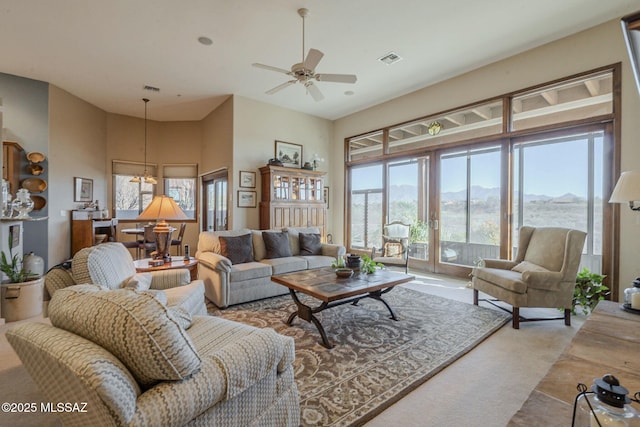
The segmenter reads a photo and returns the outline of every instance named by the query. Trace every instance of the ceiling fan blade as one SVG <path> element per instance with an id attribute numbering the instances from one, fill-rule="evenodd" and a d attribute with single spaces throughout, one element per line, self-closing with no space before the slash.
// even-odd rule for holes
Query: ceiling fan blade
<path id="1" fill-rule="evenodd" d="M 312 82 L 308 82 L 305 86 L 306 87 L 308 92 L 312 97 L 315 101 L 320 101 L 324 99 L 323 95 L 320 91 L 317 86 L 315 86 Z"/>
<path id="2" fill-rule="evenodd" d="M 333 82 L 346 83 L 355 83 L 357 80 L 357 76 L 350 74 L 317 74 L 315 78 L 319 81 Z"/>
<path id="3" fill-rule="evenodd" d="M 254 63 L 251 65 L 255 67 L 286 74 L 290 74 L 290 70 L 286 70 L 281 68 L 271 66 L 258 63 Z"/>
<path id="4" fill-rule="evenodd" d="M 267 94 L 273 94 L 297 82 L 297 80 L 290 80 L 271 89 L 265 92 Z"/>
<path id="5" fill-rule="evenodd" d="M 324 55 L 321 51 L 312 48 L 309 51 L 303 65 L 305 69 L 311 70 L 313 71 L 320 61 Z"/>

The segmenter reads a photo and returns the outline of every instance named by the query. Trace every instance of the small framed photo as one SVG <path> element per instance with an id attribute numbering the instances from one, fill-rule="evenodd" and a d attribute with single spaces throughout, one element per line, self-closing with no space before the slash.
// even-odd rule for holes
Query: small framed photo
<path id="1" fill-rule="evenodd" d="M 275 157 L 282 162 L 283 166 L 301 168 L 303 160 L 303 149 L 302 145 L 298 144 L 285 142 L 276 140 L 275 143 Z"/>
<path id="2" fill-rule="evenodd" d="M 74 202 L 89 202 L 93 201 L 93 180 L 91 179 L 76 177 L 74 177 Z"/>
<path id="3" fill-rule="evenodd" d="M 256 203 L 257 195 L 256 191 L 248 191 L 238 190 L 237 205 L 238 207 L 249 208 L 256 208 Z"/>
<path id="4" fill-rule="evenodd" d="M 323 199 L 326 206 L 326 209 L 329 209 L 329 187 L 325 186 L 324 188 L 323 195 Z"/>
<path id="5" fill-rule="evenodd" d="M 248 188 L 255 188 L 256 184 L 256 172 L 250 171 L 240 171 L 239 174 L 239 187 Z"/>

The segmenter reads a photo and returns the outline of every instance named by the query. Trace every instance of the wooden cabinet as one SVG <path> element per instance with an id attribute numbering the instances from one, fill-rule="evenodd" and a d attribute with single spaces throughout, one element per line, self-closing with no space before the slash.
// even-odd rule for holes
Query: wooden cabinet
<path id="1" fill-rule="evenodd" d="M 323 198 L 324 178 L 325 172 L 275 166 L 265 166 L 260 168 L 261 176 L 260 229 L 276 229 L 286 227 L 319 227 L 323 239 L 325 235 L 326 213 L 326 206 Z"/>
<path id="2" fill-rule="evenodd" d="M 117 219 L 93 219 L 86 215 L 87 212 L 72 211 L 71 238 L 71 256 L 83 248 L 93 246 L 100 243 L 116 240 L 115 230 L 117 225 Z M 101 214 L 97 210 L 95 214 Z"/>
<path id="3" fill-rule="evenodd" d="M 19 188 L 20 182 L 20 176 L 23 154 L 24 150 L 18 143 L 9 141 L 3 141 L 3 173 L 2 177 L 9 182 L 9 192 L 14 196 Z"/>

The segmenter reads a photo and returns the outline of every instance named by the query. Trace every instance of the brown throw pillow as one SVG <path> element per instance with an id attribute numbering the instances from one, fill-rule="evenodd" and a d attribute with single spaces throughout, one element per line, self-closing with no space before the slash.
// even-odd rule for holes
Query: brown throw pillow
<path id="1" fill-rule="evenodd" d="M 251 234 L 245 234 L 247 235 L 235 236 L 219 236 L 221 254 L 230 260 L 232 264 L 240 264 L 254 261 L 252 249 L 252 241 Z"/>
<path id="2" fill-rule="evenodd" d="M 401 258 L 403 255 L 403 248 L 401 243 L 397 242 L 388 242 L 384 244 L 384 252 L 383 256 L 386 257 L 394 257 Z"/>
<path id="3" fill-rule="evenodd" d="M 292 256 L 289 241 L 288 233 L 286 232 L 262 232 L 263 239 L 265 244 L 266 252 L 265 258 L 268 259 L 279 258 Z"/>
<path id="4" fill-rule="evenodd" d="M 321 238 L 320 234 L 314 233 L 299 233 L 300 255 L 320 255 L 322 251 L 322 247 Z"/>

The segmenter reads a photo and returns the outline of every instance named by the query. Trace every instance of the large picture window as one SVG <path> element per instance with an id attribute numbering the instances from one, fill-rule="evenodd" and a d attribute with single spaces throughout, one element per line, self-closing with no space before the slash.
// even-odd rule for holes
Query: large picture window
<path id="1" fill-rule="evenodd" d="M 115 218 L 124 220 L 129 219 L 136 219 L 143 210 L 149 205 L 155 194 L 155 185 L 143 182 L 145 180 L 138 180 L 138 182 L 131 182 L 134 177 L 139 177 L 144 174 L 145 164 L 122 161 L 112 161 L 113 188 L 113 210 Z M 154 165 L 146 164 L 146 169 L 152 176 L 156 176 L 157 169 Z"/>
<path id="2" fill-rule="evenodd" d="M 466 277 L 474 265 L 484 258 L 511 258 L 516 254 L 519 228 L 525 226 L 574 228 L 588 233 L 581 265 L 615 280 L 615 224 L 617 214 L 606 201 L 618 171 L 614 170 L 619 150 L 615 137 L 619 114 L 614 105 L 619 105 L 619 92 L 612 90 L 620 85 L 619 64 L 498 97 L 492 100 L 432 115 L 346 139 L 348 182 L 348 248 L 366 252 L 380 244 L 380 231 L 384 223 L 398 220 L 412 224 L 412 233 L 409 266 Z"/>
<path id="3" fill-rule="evenodd" d="M 193 164 L 173 164 L 173 165 L 163 165 L 164 189 L 164 194 L 174 199 L 189 219 L 196 219 L 197 178 L 197 165 Z"/>

